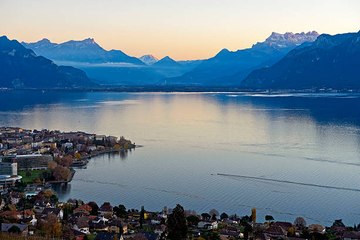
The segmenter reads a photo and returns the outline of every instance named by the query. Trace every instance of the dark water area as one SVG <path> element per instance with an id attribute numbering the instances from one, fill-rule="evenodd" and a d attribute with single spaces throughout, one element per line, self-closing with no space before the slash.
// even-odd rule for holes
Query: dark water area
<path id="1" fill-rule="evenodd" d="M 72 182 L 57 189 L 60 199 L 79 198 L 85 201 L 95 200 L 100 204 L 106 200 L 114 204 L 123 204 L 129 208 L 139 208 L 144 205 L 147 210 L 161 210 L 164 206 L 173 207 L 178 203 L 199 213 L 206 212 L 213 208 L 229 214 L 249 215 L 252 207 L 257 208 L 260 221 L 268 213 L 278 220 L 292 221 L 298 216 L 303 216 L 309 222 L 331 224 L 333 220 L 341 218 L 348 224 L 360 223 L 360 110 L 360 94 L 279 94 L 275 95 L 239 93 L 136 93 L 36 91 L 0 91 L 0 126 L 18 126 L 30 129 L 57 129 L 65 131 L 78 130 L 108 135 L 123 136 L 143 146 L 125 154 L 107 154 L 91 159 L 86 168 L 78 169 Z"/>

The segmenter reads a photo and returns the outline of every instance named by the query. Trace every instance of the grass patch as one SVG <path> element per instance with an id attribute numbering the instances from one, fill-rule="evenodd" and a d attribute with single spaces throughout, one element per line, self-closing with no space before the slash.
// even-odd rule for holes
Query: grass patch
<path id="1" fill-rule="evenodd" d="M 18 173 L 18 175 L 22 176 L 22 182 L 26 184 L 28 184 L 33 183 L 35 179 L 42 179 L 44 175 L 44 173 L 49 172 L 51 171 L 49 170 L 27 170 L 29 171 L 24 170 L 20 170 Z"/>

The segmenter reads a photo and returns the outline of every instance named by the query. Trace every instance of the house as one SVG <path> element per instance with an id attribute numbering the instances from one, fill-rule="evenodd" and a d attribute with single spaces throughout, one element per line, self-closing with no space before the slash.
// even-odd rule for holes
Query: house
<path id="1" fill-rule="evenodd" d="M 68 149 L 74 148 L 73 147 L 73 143 L 71 142 L 67 142 L 63 144 L 62 143 L 62 147 Z"/>
<path id="2" fill-rule="evenodd" d="M 89 223 L 90 221 L 88 217 L 81 217 L 76 220 L 76 224 L 74 226 L 74 230 L 81 231 L 79 232 L 83 233 L 87 235 L 90 234 L 90 227 Z"/>
<path id="3" fill-rule="evenodd" d="M 314 232 L 324 234 L 326 229 L 325 228 L 325 227 L 319 224 L 312 224 L 308 226 L 308 229 L 310 233 L 316 233 Z"/>
<path id="4" fill-rule="evenodd" d="M 108 222 L 110 220 L 104 217 L 97 217 L 91 221 L 93 222 L 91 223 L 96 223 L 96 224 L 100 223 L 104 223 L 104 224 Z"/>
<path id="5" fill-rule="evenodd" d="M 92 208 L 91 206 L 87 204 L 84 204 L 75 209 L 73 211 L 74 214 L 79 213 L 81 213 L 85 215 L 90 215 L 91 210 L 92 212 Z"/>
<path id="6" fill-rule="evenodd" d="M 235 237 L 237 238 L 241 236 L 240 229 L 234 226 L 228 226 L 224 227 L 224 228 L 220 230 L 220 236 L 227 237 L 225 238 L 231 237 Z"/>
<path id="7" fill-rule="evenodd" d="M 204 229 L 213 230 L 218 228 L 218 224 L 217 221 L 211 221 L 213 222 L 207 221 L 200 221 L 198 224 L 198 228 L 200 229 Z"/>
<path id="8" fill-rule="evenodd" d="M 107 217 L 108 218 L 112 217 L 113 213 L 113 208 L 109 202 L 104 202 L 99 209 L 99 213 L 103 216 Z"/>
<path id="9" fill-rule="evenodd" d="M 69 204 L 74 207 L 77 207 L 75 206 L 79 205 L 79 201 L 75 199 L 70 199 L 66 202 Z"/>
<path id="10" fill-rule="evenodd" d="M 88 152 L 95 151 L 97 150 L 95 149 L 97 149 L 95 145 L 90 145 L 92 146 L 88 146 L 87 149 Z"/>
<path id="11" fill-rule="evenodd" d="M 160 225 L 157 225 L 154 230 L 154 233 L 157 233 L 159 235 L 163 234 L 166 230 L 166 225 L 164 224 Z"/>
<path id="12" fill-rule="evenodd" d="M 93 231 L 98 232 L 107 232 L 109 231 L 109 227 L 107 223 L 101 222 L 98 223 L 90 222 L 90 227 Z"/>
<path id="13" fill-rule="evenodd" d="M 272 226 L 278 226 L 282 228 L 286 231 L 290 230 L 289 229 L 293 227 L 293 224 L 289 222 L 282 222 L 279 221 L 272 223 Z"/>
<path id="14" fill-rule="evenodd" d="M 110 232 L 119 233 L 125 233 L 123 228 L 123 224 L 121 220 L 119 219 L 115 219 L 109 222 L 109 230 Z M 127 229 L 126 227 L 126 231 L 127 233 Z"/>
<path id="15" fill-rule="evenodd" d="M 159 234 L 149 232 L 145 232 L 144 234 L 143 232 L 144 237 L 148 240 L 158 240 L 160 238 Z"/>
<path id="16" fill-rule="evenodd" d="M 120 234 L 111 233 L 107 232 L 100 232 L 96 235 L 95 240 L 124 240 L 123 236 Z"/>
<path id="17" fill-rule="evenodd" d="M 287 231 L 282 228 L 283 227 L 277 226 L 270 226 L 269 228 L 264 231 L 264 235 L 266 240 L 275 239 L 282 239 L 286 237 L 287 235 Z"/>
<path id="18" fill-rule="evenodd" d="M 97 232 L 104 231 L 109 231 L 109 223 L 108 225 L 109 220 L 107 218 L 103 217 L 97 217 L 90 222 L 90 226 L 93 230 Z"/>
<path id="19" fill-rule="evenodd" d="M 53 214 L 60 220 L 64 219 L 63 218 L 63 214 L 64 216 L 63 210 L 59 208 L 45 208 L 41 214 L 43 218 L 48 216 L 49 214 Z"/>
<path id="20" fill-rule="evenodd" d="M 16 205 L 18 204 L 21 199 L 23 195 L 22 193 L 18 192 L 11 192 L 10 195 L 10 200 L 11 204 Z"/>
<path id="21" fill-rule="evenodd" d="M 153 220 L 155 219 L 151 220 L 151 224 L 154 225 L 158 225 L 162 222 L 158 220 Z"/>
<path id="22" fill-rule="evenodd" d="M 105 135 L 96 135 L 95 137 L 95 141 L 104 141 L 106 137 Z"/>
<path id="23" fill-rule="evenodd" d="M 35 216 L 36 215 L 31 215 L 33 216 L 27 217 L 26 218 L 22 220 L 22 222 L 32 226 L 36 226 L 38 221 Z"/>
<path id="24" fill-rule="evenodd" d="M 34 204 L 34 211 L 37 213 L 42 213 L 45 208 L 49 208 L 54 207 L 52 203 L 50 201 L 44 200 L 36 200 Z"/>
<path id="25" fill-rule="evenodd" d="M 73 229 L 74 239 L 77 240 L 82 240 L 86 239 L 86 234 L 83 233 L 77 230 Z"/>
<path id="26" fill-rule="evenodd" d="M 342 239 L 345 240 L 359 240 L 360 238 L 360 232 L 356 231 L 345 231 L 343 234 Z"/>
<path id="27" fill-rule="evenodd" d="M 2 210 L 5 206 L 5 200 L 4 199 L 0 199 L 0 210 Z"/>
<path id="28" fill-rule="evenodd" d="M 8 211 L 4 211 L 0 213 L 0 217 L 8 220 L 18 220 L 22 219 L 23 215 L 22 212 L 18 211 L 14 211 L 10 210 Z"/>
<path id="29" fill-rule="evenodd" d="M 47 147 L 51 149 L 52 150 L 58 149 L 57 148 L 57 143 L 55 142 L 44 142 L 43 145 L 45 147 Z"/>
<path id="30" fill-rule="evenodd" d="M 2 223 L 1 226 L 1 232 L 10 232 L 13 230 L 11 229 L 18 228 L 16 229 L 20 230 L 21 235 L 26 236 L 28 235 L 28 225 L 24 224 L 8 223 Z"/>

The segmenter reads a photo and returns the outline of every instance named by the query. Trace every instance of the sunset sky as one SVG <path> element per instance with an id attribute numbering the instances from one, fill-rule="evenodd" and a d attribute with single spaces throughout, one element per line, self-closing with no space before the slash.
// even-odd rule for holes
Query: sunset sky
<path id="1" fill-rule="evenodd" d="M 119 49 L 130 55 L 138 57 L 145 54 L 152 54 L 160 58 L 168 55 L 178 60 L 208 58 L 212 56 L 223 48 L 234 50 L 250 47 L 254 42 L 262 41 L 274 31 L 282 33 L 289 31 L 296 32 L 315 30 L 321 33 L 331 33 L 329 34 L 360 31 L 360 0 L 207 0 L 37 0 L 0 0 L 0 35 L 6 35 L 10 38 L 22 41 L 33 42 L 46 37 L 57 43 L 72 39 L 79 40 L 90 37 L 94 39 L 106 49 Z"/>

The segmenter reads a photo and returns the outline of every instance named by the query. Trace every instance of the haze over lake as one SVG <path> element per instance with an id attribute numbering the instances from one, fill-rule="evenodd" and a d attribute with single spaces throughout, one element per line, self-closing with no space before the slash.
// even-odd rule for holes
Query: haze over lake
<path id="1" fill-rule="evenodd" d="M 207 212 L 213 208 L 229 214 L 250 215 L 251 208 L 256 207 L 261 221 L 266 214 L 273 215 L 276 220 L 293 220 L 298 216 L 303 216 L 310 222 L 318 222 L 329 225 L 336 219 L 342 218 L 346 224 L 359 223 L 360 205 L 360 111 L 360 94 L 299 94 L 277 95 L 234 93 L 122 93 L 100 92 L 42 92 L 38 91 L 23 92 L 0 92 L 0 126 L 17 126 L 29 129 L 57 129 L 65 131 L 83 131 L 106 135 L 123 136 L 144 147 L 138 148 L 126 155 L 110 154 L 91 159 L 86 169 L 78 169 L 73 180 L 67 187 L 59 190 L 59 199 L 79 198 L 85 201 L 95 200 L 100 204 L 106 200 L 114 204 L 123 204 L 128 208 L 139 208 L 144 205 L 147 210 L 161 210 L 164 206 L 173 207 L 179 202 L 186 209 L 195 209 L 198 213 Z"/>

